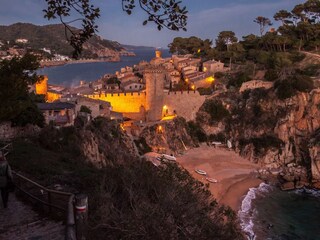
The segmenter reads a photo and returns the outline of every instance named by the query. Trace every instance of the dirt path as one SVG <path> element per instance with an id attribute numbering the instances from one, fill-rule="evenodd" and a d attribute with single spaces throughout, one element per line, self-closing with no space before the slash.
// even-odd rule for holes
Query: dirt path
<path id="1" fill-rule="evenodd" d="M 64 236 L 65 226 L 60 222 L 55 222 L 41 216 L 37 213 L 29 206 L 18 200 L 14 194 L 10 194 L 9 199 L 8 208 L 6 209 L 2 208 L 2 203 L 0 199 L 0 240 L 63 240 Z"/>

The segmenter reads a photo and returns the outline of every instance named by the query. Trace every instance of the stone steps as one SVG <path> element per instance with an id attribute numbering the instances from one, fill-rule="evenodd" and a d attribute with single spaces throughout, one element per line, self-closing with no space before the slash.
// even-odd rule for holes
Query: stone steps
<path id="1" fill-rule="evenodd" d="M 36 212 L 32 208 L 32 207 L 25 204 L 17 199 L 14 194 L 11 194 L 9 199 L 8 208 L 6 209 L 0 208 L 0 240 L 63 240 L 65 233 L 65 226 L 60 222 L 56 222 L 49 219 L 41 216 Z"/>

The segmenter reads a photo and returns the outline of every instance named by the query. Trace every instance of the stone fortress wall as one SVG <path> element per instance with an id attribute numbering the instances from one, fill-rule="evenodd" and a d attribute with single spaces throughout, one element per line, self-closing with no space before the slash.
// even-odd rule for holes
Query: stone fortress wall
<path id="1" fill-rule="evenodd" d="M 88 95 L 85 97 L 87 97 L 104 101 L 110 102 L 111 105 L 113 109 L 113 111 L 125 113 L 139 113 L 141 110 L 141 106 L 145 107 L 146 105 L 146 93 L 142 92 L 143 93 L 131 92 L 129 93 L 119 93 L 109 94 L 111 93 L 104 94 L 104 93 L 92 95 Z"/>
<path id="2" fill-rule="evenodd" d="M 179 116 L 184 117 L 187 121 L 194 120 L 199 109 L 203 104 L 205 100 L 205 96 L 201 96 L 198 91 L 183 91 L 181 92 L 169 92 L 165 95 L 164 100 L 164 104 L 165 108 L 163 112 L 167 112 L 167 109 L 169 115 L 177 114 Z"/>

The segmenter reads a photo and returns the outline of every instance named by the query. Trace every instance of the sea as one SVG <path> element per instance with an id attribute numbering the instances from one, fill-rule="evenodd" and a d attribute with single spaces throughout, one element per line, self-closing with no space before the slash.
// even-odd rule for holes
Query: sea
<path id="1" fill-rule="evenodd" d="M 252 240 L 320 240 L 320 191 L 309 189 L 303 189 L 288 191 L 282 191 L 276 187 L 262 182 L 258 188 L 251 188 L 243 200 L 241 208 L 238 214 L 242 228 L 247 235 L 247 239 Z"/>
<path id="2" fill-rule="evenodd" d="M 49 84 L 62 85 L 67 87 L 74 86 L 78 86 L 81 80 L 87 81 L 88 82 L 96 80 L 100 78 L 104 75 L 108 73 L 112 74 L 119 70 L 123 67 L 128 66 L 132 66 L 144 60 L 149 62 L 151 59 L 155 57 L 155 49 L 151 48 L 136 48 L 133 50 L 129 50 L 135 52 L 136 56 L 127 56 L 121 57 L 121 62 L 107 62 L 85 63 L 73 63 L 60 66 L 46 67 L 39 69 L 37 73 L 43 75 L 47 75 Z M 161 49 L 162 57 L 165 58 L 170 57 L 171 55 L 168 49 Z"/>
<path id="3" fill-rule="evenodd" d="M 276 187 L 261 182 L 259 187 L 250 189 L 242 202 L 241 208 L 238 214 L 242 228 L 250 240 L 320 240 L 320 191 L 305 189 L 285 192 L 280 190 Z M 67 64 L 62 66 L 48 67 L 39 70 L 38 73 L 48 75 L 49 83 L 67 86 L 78 85 L 80 80 L 84 80 L 90 82 L 98 79 L 106 73 L 114 73 L 123 67 L 138 64 L 141 60 L 150 61 L 155 55 L 155 49 L 148 48 L 134 49 L 136 57 L 122 57 L 121 62 L 108 62 L 86 63 Z M 171 57 L 169 51 L 165 49 L 162 52 L 163 57 Z"/>

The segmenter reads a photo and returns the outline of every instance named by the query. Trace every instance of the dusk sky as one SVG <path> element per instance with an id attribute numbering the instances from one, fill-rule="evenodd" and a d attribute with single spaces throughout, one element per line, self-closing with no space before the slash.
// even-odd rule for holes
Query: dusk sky
<path id="1" fill-rule="evenodd" d="M 167 30 L 158 31 L 155 25 L 149 22 L 147 26 L 142 26 L 142 22 L 146 19 L 146 14 L 141 11 L 139 7 L 135 9 L 134 13 L 130 16 L 123 12 L 121 6 L 121 0 L 95 0 L 94 3 L 101 8 L 101 16 L 98 21 L 99 29 L 99 35 L 107 39 L 114 40 L 124 44 L 139 45 L 158 47 L 166 47 L 172 41 L 174 37 L 180 36 L 182 37 L 197 36 L 204 39 L 206 38 L 214 40 L 220 31 L 229 30 L 234 31 L 239 38 L 250 33 L 258 34 L 258 25 L 252 20 L 259 15 L 267 17 L 273 20 L 274 13 L 282 9 L 291 10 L 297 4 L 305 2 L 301 0 L 196 0 L 182 0 L 184 5 L 189 9 L 187 32 L 175 32 Z M 40 25 L 58 23 L 57 21 L 48 21 L 44 19 L 42 10 L 45 8 L 45 0 L 0 0 L 0 25 L 7 25 L 18 22 L 27 22 Z"/>

